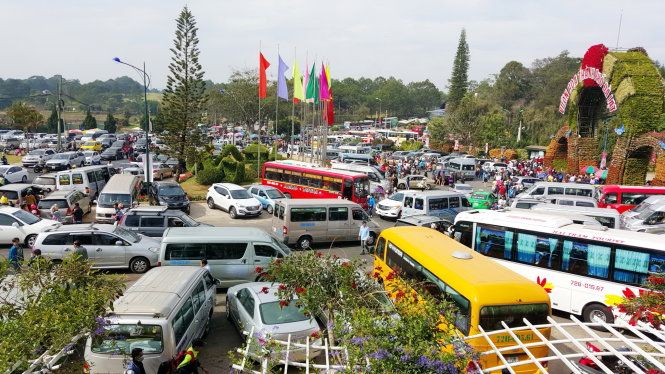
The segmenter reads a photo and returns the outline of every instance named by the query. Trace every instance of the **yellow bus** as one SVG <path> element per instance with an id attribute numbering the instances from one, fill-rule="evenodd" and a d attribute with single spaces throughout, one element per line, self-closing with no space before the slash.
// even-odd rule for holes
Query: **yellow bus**
<path id="1" fill-rule="evenodd" d="M 428 283 L 425 288 L 436 297 L 446 299 L 456 306 L 458 311 L 452 323 L 461 336 L 481 334 L 480 327 L 486 332 L 503 329 L 502 320 L 511 328 L 523 326 L 523 317 L 533 325 L 546 324 L 551 311 L 549 296 L 541 286 L 479 254 L 441 233 L 430 228 L 403 226 L 384 230 L 377 241 L 374 259 L 374 271 L 388 292 L 393 288 L 394 275 Z M 491 335 L 493 343 L 499 348 L 516 344 L 511 336 L 506 333 Z M 520 349 L 503 352 L 509 364 L 527 359 L 527 354 Z M 497 355 L 482 355 L 480 363 L 484 369 L 502 365 Z M 467 341 L 471 346 L 481 353 L 492 349 L 483 337 Z M 533 332 L 526 330 L 515 332 L 522 342 L 531 343 L 540 340 Z M 548 346 L 528 348 L 536 358 L 548 356 Z M 512 368 L 518 373 L 537 373 L 536 365 L 522 365 Z M 549 340 L 550 330 L 546 328 L 539 331 Z"/>

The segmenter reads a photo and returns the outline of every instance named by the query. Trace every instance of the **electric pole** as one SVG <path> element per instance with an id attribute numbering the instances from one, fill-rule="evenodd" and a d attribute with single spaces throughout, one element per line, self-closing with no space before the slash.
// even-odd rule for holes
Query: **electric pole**
<path id="1" fill-rule="evenodd" d="M 62 90 L 62 77 L 63 76 L 59 75 L 58 88 L 57 100 L 56 104 L 57 122 L 57 147 L 58 151 L 62 151 L 62 134 L 63 130 L 62 115 L 63 106 L 64 104 L 61 98 Z"/>

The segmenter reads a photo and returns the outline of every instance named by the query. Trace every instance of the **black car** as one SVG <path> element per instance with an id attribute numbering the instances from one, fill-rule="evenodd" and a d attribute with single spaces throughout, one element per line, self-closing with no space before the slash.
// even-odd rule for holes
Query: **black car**
<path id="1" fill-rule="evenodd" d="M 186 194 L 182 188 L 178 183 L 171 181 L 167 181 L 165 182 L 154 182 L 149 188 L 148 195 L 151 205 L 155 205 L 166 206 L 170 209 L 177 209 L 182 210 L 189 214 L 190 210 L 190 202 Z"/>
<path id="2" fill-rule="evenodd" d="M 101 159 L 106 161 L 111 160 L 118 160 L 123 158 L 122 149 L 120 148 L 111 147 L 104 150 L 100 155 Z"/>

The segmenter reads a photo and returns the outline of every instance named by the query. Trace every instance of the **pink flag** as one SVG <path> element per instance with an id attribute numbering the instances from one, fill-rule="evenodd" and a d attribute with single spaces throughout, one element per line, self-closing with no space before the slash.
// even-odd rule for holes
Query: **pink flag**
<path id="1" fill-rule="evenodd" d="M 326 73 L 325 67 L 322 63 L 321 73 L 319 77 L 320 97 L 320 99 L 326 101 L 326 100 L 330 100 L 330 92 L 328 84 L 327 74 Z"/>

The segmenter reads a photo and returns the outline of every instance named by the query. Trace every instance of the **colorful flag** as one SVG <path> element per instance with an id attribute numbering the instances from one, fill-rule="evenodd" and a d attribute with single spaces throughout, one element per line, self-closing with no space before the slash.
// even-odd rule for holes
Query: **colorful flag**
<path id="1" fill-rule="evenodd" d="M 332 89 L 330 89 L 330 100 L 329 100 L 325 102 L 326 108 L 324 116 L 327 124 L 331 126 L 334 122 L 335 117 L 334 112 L 334 102 L 332 96 Z"/>
<path id="2" fill-rule="evenodd" d="M 289 68 L 278 54 L 279 65 L 278 63 L 278 79 L 277 94 L 278 98 L 281 98 L 285 100 L 289 100 L 288 93 L 286 79 L 285 75 L 284 75 Z"/>
<path id="3" fill-rule="evenodd" d="M 270 65 L 260 51 L 259 62 L 259 85 L 258 90 L 259 98 L 266 98 L 267 92 L 267 87 L 266 70 Z"/>
<path id="4" fill-rule="evenodd" d="M 327 78 L 328 86 L 329 90 L 332 90 L 332 84 L 331 86 L 332 81 L 331 80 L 330 69 L 329 65 L 325 65 L 325 69 Z M 332 91 L 331 93 L 331 98 L 332 96 Z"/>
<path id="5" fill-rule="evenodd" d="M 319 100 L 319 81 L 315 75 L 315 62 L 312 67 L 311 71 L 309 75 L 307 88 L 306 91 L 306 98 L 308 102 L 313 102 L 318 104 Z"/>
<path id="6" fill-rule="evenodd" d="M 322 63 L 321 70 L 321 72 L 319 77 L 320 95 L 320 99 L 326 101 L 326 100 L 330 100 L 330 95 L 327 76 L 325 67 Z"/>
<path id="7" fill-rule="evenodd" d="M 293 85 L 294 89 L 293 96 L 294 104 L 304 100 L 304 96 L 302 76 L 300 74 L 298 64 L 295 60 L 293 70 Z"/>

